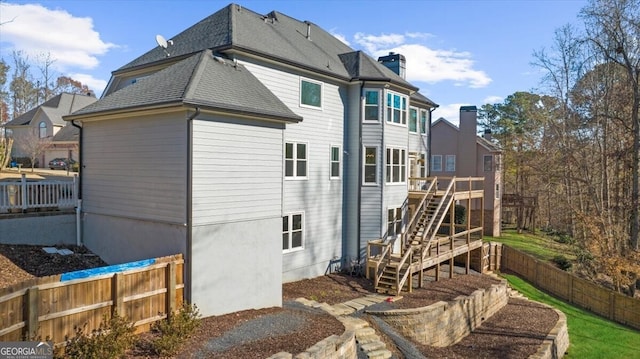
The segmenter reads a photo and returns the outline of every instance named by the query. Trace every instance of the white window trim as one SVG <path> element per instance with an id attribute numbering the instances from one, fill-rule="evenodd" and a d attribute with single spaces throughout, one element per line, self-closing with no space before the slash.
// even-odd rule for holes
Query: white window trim
<path id="1" fill-rule="evenodd" d="M 410 102 L 409 97 L 398 92 L 387 90 L 383 95 L 383 116 L 385 119 L 386 124 L 401 127 L 408 127 L 409 107 Z M 400 96 L 401 100 L 404 98 L 406 99 L 406 104 L 407 106 L 405 111 L 406 115 L 405 124 L 402 123 L 402 111 L 401 114 L 400 122 L 398 123 L 393 122 L 393 120 L 387 117 L 387 95 L 390 94 Z M 392 111 L 393 113 L 393 106 Z"/>
<path id="2" fill-rule="evenodd" d="M 318 110 L 323 110 L 324 103 L 325 98 L 324 93 L 324 83 L 319 81 L 313 80 L 308 78 L 300 77 L 299 86 L 299 106 L 305 108 L 313 109 Z M 320 85 L 320 107 L 316 106 L 305 104 L 302 103 L 302 85 L 303 81 Z"/>
<path id="3" fill-rule="evenodd" d="M 283 150 L 283 165 L 282 169 L 283 173 L 283 178 L 288 181 L 301 181 L 308 180 L 309 176 L 310 163 L 309 156 L 309 143 L 307 142 L 291 140 L 285 140 Z M 294 153 L 296 156 L 294 159 L 294 172 L 297 172 L 297 165 L 296 167 L 297 161 L 297 144 L 304 144 L 306 149 L 306 176 L 296 176 L 298 175 L 290 176 L 286 176 L 286 144 L 291 142 L 294 146 Z"/>
<path id="4" fill-rule="evenodd" d="M 443 172 L 443 168 L 442 155 L 432 155 L 431 158 L 431 162 L 430 164 L 432 173 L 433 172 Z M 438 157 L 440 158 L 440 168 L 438 169 L 434 167 L 435 163 L 434 158 L 435 158 Z"/>
<path id="5" fill-rule="evenodd" d="M 406 147 L 387 146 L 384 154 L 384 158 L 385 178 L 385 184 L 390 186 L 397 185 L 406 185 L 408 175 L 407 171 L 408 163 L 408 152 Z M 404 181 L 396 182 L 393 181 L 393 173 L 391 173 L 391 177 L 392 181 L 388 182 L 386 181 L 387 161 L 387 150 L 395 150 L 404 151 Z M 397 165 L 400 166 L 400 170 L 402 170 L 402 164 L 400 163 Z M 392 170 L 394 165 L 392 162 L 391 166 Z M 400 174 L 401 179 L 403 174 Z"/>
<path id="6" fill-rule="evenodd" d="M 395 238 L 396 237 L 402 234 L 405 228 L 404 227 L 404 222 L 403 218 L 404 216 L 404 212 L 402 207 L 401 205 L 399 206 L 392 207 L 387 207 L 386 216 L 386 226 L 385 230 L 387 233 L 387 237 L 391 234 L 388 232 L 388 228 L 390 223 L 389 216 L 389 210 L 394 210 L 394 214 L 397 214 L 398 210 L 400 211 L 400 217 L 399 221 L 400 227 L 400 232 L 398 233 L 394 233 Z M 398 222 L 394 219 L 394 231 L 397 226 Z"/>
<path id="7" fill-rule="evenodd" d="M 420 109 L 410 106 L 408 111 L 407 120 L 407 126 L 410 134 L 418 134 L 420 131 Z M 414 131 L 411 130 L 410 121 L 411 123 L 411 110 L 415 110 L 416 112 L 416 130 Z"/>
<path id="8" fill-rule="evenodd" d="M 361 122 L 364 124 L 380 124 L 381 119 L 384 115 L 384 111 L 383 100 L 382 96 L 384 95 L 380 89 L 370 88 L 363 88 L 363 94 L 366 94 L 366 92 L 378 92 L 378 116 L 377 120 L 366 120 L 366 114 L 365 110 L 367 106 L 366 101 L 366 96 L 363 96 L 361 101 L 362 105 L 361 112 L 362 110 Z"/>
<path id="9" fill-rule="evenodd" d="M 425 109 L 419 109 L 418 118 L 418 133 L 419 133 L 424 136 L 427 136 L 429 132 L 428 126 L 429 122 L 429 117 L 431 116 L 430 111 L 429 111 Z M 422 126 L 421 118 L 423 111 L 426 115 L 425 122 L 425 126 Z"/>
<path id="10" fill-rule="evenodd" d="M 363 145 L 362 150 L 362 168 L 360 169 L 362 172 L 362 181 L 361 186 L 379 186 L 380 184 L 380 146 L 373 146 Z M 375 170 L 376 175 L 376 179 L 375 183 L 373 182 L 365 182 L 365 178 L 366 156 L 366 148 L 376 148 L 376 172 Z"/>
<path id="11" fill-rule="evenodd" d="M 339 145 L 330 145 L 329 166 L 329 176 L 330 180 L 337 180 L 341 178 L 343 169 L 342 168 L 342 153 L 341 146 Z M 339 171 L 338 176 L 332 176 L 332 166 L 334 162 L 332 158 L 332 154 L 333 148 L 338 148 L 338 168 L 339 166 L 338 173 Z"/>
<path id="12" fill-rule="evenodd" d="M 284 213 L 282 217 L 289 216 L 289 226 L 288 230 L 289 236 L 289 242 L 290 248 L 285 250 L 284 248 L 282 251 L 283 254 L 291 253 L 301 251 L 305 249 L 305 241 L 306 237 L 305 233 L 306 229 L 306 217 L 304 211 L 295 211 L 291 212 Z M 302 217 L 301 224 L 301 230 L 302 234 L 301 245 L 300 247 L 291 248 L 291 240 L 292 242 L 291 232 L 293 223 L 292 216 L 299 215 L 303 216 Z"/>
<path id="13" fill-rule="evenodd" d="M 456 172 L 456 155 L 446 155 L 445 159 L 444 168 L 444 172 Z M 449 159 L 452 158 L 453 158 L 453 168 L 452 170 L 448 168 Z"/>

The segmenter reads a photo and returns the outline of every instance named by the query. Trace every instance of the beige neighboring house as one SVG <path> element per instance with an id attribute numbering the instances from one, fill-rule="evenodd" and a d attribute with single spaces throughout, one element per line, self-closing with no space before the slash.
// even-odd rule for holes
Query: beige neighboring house
<path id="1" fill-rule="evenodd" d="M 46 167 L 49 161 L 55 158 L 70 158 L 78 160 L 79 144 L 79 130 L 62 119 L 63 115 L 68 115 L 93 103 L 98 100 L 92 95 L 63 93 L 53 97 L 42 104 L 34 108 L 11 121 L 7 122 L 4 126 L 6 130 L 6 135 L 15 138 L 12 153 L 12 158 L 30 157 L 26 148 L 29 141 L 50 141 L 49 146 L 37 159 L 38 167 Z"/>
<path id="2" fill-rule="evenodd" d="M 460 111 L 460 126 L 458 127 L 445 119 L 441 118 L 433 122 L 431 129 L 432 138 L 430 175 L 440 177 L 456 176 L 461 177 L 484 177 L 484 231 L 484 235 L 501 236 L 501 206 L 502 178 L 501 159 L 502 153 L 501 149 L 491 142 L 490 134 L 485 134 L 483 138 L 477 135 L 477 106 L 461 106 Z"/>

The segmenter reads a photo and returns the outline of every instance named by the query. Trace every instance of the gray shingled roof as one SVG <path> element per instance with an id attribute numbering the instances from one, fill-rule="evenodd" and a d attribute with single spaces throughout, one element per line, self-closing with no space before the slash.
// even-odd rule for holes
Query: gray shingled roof
<path id="1" fill-rule="evenodd" d="M 348 80 L 355 78 L 382 80 L 391 81 L 411 89 L 417 89 L 411 84 L 367 55 L 359 51 L 355 51 L 337 38 L 311 22 L 298 20 L 276 11 L 262 15 L 232 3 L 171 38 L 172 44 L 165 50 L 158 46 L 115 71 L 114 74 L 168 60 L 166 52 L 173 58 L 210 49 L 220 52 L 230 49 L 239 50 L 329 75 Z M 310 36 L 306 38 L 308 29 Z"/>
<path id="2" fill-rule="evenodd" d="M 425 96 L 418 92 L 414 92 L 410 97 L 412 101 L 416 101 L 421 102 L 434 107 L 438 107 L 440 105 L 438 105 L 434 102 Z"/>
<path id="3" fill-rule="evenodd" d="M 133 109 L 152 105 L 173 104 L 187 104 L 275 119 L 292 122 L 301 122 L 302 118 L 294 113 L 243 66 L 219 57 L 215 58 L 210 50 L 205 50 L 189 57 L 107 96 L 99 101 L 65 118 L 68 120 L 106 111 Z"/>
<path id="4" fill-rule="evenodd" d="M 63 127 L 54 135 L 53 140 L 55 142 L 66 142 L 79 141 L 79 129 L 71 124 L 67 124 L 67 125 Z"/>
<path id="5" fill-rule="evenodd" d="M 38 106 L 30 110 L 22 115 L 11 121 L 7 122 L 5 126 L 14 126 L 29 125 L 40 109 L 53 124 L 62 125 L 66 124 L 61 117 L 69 114 L 90 104 L 97 101 L 96 97 L 79 94 L 62 93 L 55 96 Z"/>

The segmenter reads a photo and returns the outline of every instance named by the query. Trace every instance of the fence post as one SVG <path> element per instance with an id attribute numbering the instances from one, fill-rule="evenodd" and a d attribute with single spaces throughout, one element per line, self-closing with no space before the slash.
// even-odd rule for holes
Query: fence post
<path id="1" fill-rule="evenodd" d="M 113 300 L 112 315 L 117 312 L 120 317 L 124 316 L 124 279 L 122 273 L 115 273 L 112 279 L 112 302 Z"/>
<path id="2" fill-rule="evenodd" d="M 174 260 L 168 263 L 165 271 L 166 277 L 166 285 L 167 289 L 166 296 L 166 309 L 168 317 L 172 316 L 176 308 L 176 264 Z"/>
<path id="3" fill-rule="evenodd" d="M 616 302 L 615 304 L 616 297 L 614 292 L 610 290 L 609 295 L 609 319 L 613 321 L 615 321 L 615 316 Z"/>
<path id="4" fill-rule="evenodd" d="M 38 330 L 38 321 L 39 313 L 38 309 L 39 297 L 39 287 L 32 287 L 27 290 L 26 307 L 26 311 L 25 315 L 26 319 L 25 336 L 24 340 L 28 341 L 35 340 Z"/>
<path id="5" fill-rule="evenodd" d="M 22 192 L 21 191 L 22 210 L 26 212 L 27 206 L 27 187 L 26 176 L 23 172 L 23 174 L 21 174 L 21 186 Z"/>

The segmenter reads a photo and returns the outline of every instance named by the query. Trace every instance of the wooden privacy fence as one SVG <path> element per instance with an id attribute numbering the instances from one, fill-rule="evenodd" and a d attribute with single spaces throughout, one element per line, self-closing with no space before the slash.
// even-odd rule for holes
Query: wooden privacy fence
<path id="1" fill-rule="evenodd" d="M 131 321 L 138 332 L 147 331 L 152 323 L 166 318 L 167 314 L 182 305 L 184 288 L 183 275 L 184 260 L 180 254 L 171 256 L 82 271 L 73 272 L 30 280 L 15 286 L 0 289 L 0 341 L 41 340 L 47 339 L 56 343 L 64 342 L 66 336 L 73 337 L 75 333 L 74 327 L 84 327 L 84 333 L 97 329 L 105 314 L 108 318 L 115 312 Z"/>
<path id="2" fill-rule="evenodd" d="M 539 261 L 524 253 L 504 245 L 502 249 L 502 260 L 501 265 L 503 270 L 507 270 L 515 273 L 535 286 L 571 303 L 616 322 L 640 329 L 640 300 L 629 297 L 575 276 L 550 264 Z"/>

